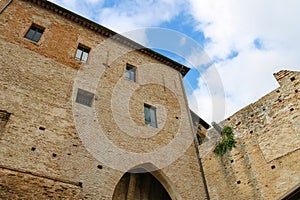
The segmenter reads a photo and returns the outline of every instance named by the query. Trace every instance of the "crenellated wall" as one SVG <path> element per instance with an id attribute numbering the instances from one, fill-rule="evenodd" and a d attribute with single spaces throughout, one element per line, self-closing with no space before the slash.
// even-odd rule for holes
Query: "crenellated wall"
<path id="1" fill-rule="evenodd" d="M 279 199 L 300 185 L 300 164 L 299 160 L 300 156 L 300 97 L 299 93 L 300 85 L 300 72 L 283 70 L 274 74 L 280 85 L 277 89 L 268 94 L 256 102 L 251 104 L 220 123 L 223 126 L 229 126 L 233 127 L 236 140 L 237 141 L 236 148 L 222 156 L 218 156 L 213 153 L 211 147 L 209 153 L 207 152 L 208 146 L 204 149 L 200 147 L 202 155 L 204 155 L 203 162 L 204 169 L 210 193 L 212 199 Z M 212 147 L 218 142 L 218 134 L 213 129 L 208 131 L 208 137 L 212 138 L 208 142 Z"/>

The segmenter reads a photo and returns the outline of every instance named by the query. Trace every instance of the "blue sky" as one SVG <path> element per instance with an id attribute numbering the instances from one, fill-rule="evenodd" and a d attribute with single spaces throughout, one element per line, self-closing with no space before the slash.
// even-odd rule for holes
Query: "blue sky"
<path id="1" fill-rule="evenodd" d="M 237 0 L 146 0 L 142 1 L 132 0 L 83 0 L 79 1 L 69 0 L 50 0 L 53 2 L 109 28 L 184 64 L 192 68 L 184 79 L 190 107 L 198 114 L 208 122 L 222 120 L 245 106 L 257 100 L 279 86 L 271 74 L 283 69 L 300 70 L 300 38 L 300 0 L 245 0 L 241 1 Z"/>

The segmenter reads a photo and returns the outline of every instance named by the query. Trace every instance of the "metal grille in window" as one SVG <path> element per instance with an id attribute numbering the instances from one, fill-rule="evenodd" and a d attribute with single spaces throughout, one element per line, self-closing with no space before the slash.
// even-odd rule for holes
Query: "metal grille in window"
<path id="1" fill-rule="evenodd" d="M 38 26 L 33 24 L 28 31 L 25 36 L 25 38 L 26 38 L 35 42 L 38 42 L 41 37 L 42 33 L 43 35 L 44 29 L 44 28 Z"/>
<path id="2" fill-rule="evenodd" d="M 132 81 L 135 82 L 136 82 L 136 67 L 128 64 L 126 66 L 126 77 L 127 79 Z"/>
<path id="3" fill-rule="evenodd" d="M 88 91 L 78 88 L 77 96 L 76 99 L 76 103 L 81 103 L 79 104 L 85 105 L 91 107 L 92 107 L 93 100 L 94 98 L 94 94 Z"/>
<path id="4" fill-rule="evenodd" d="M 88 59 L 89 51 L 90 53 L 90 48 L 84 46 L 80 44 L 79 45 L 76 52 L 75 59 L 81 61 L 85 62 L 86 63 Z"/>

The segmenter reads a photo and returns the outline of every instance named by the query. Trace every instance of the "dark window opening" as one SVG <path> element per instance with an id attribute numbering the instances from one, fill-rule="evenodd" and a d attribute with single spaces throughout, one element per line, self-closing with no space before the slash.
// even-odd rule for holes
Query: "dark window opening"
<path id="1" fill-rule="evenodd" d="M 45 28 L 32 24 L 28 31 L 27 32 L 25 36 L 25 38 L 26 38 L 35 42 L 38 42 L 40 39 L 45 29 Z"/>
<path id="2" fill-rule="evenodd" d="M 3 131 L 10 117 L 11 113 L 8 113 L 8 112 L 4 110 L 0 110 L 0 133 Z"/>
<path id="3" fill-rule="evenodd" d="M 94 94 L 92 93 L 79 88 L 78 89 L 78 90 L 76 98 L 76 103 L 79 103 L 86 106 L 91 107 L 92 107 L 93 100 L 94 98 Z"/>
<path id="4" fill-rule="evenodd" d="M 76 52 L 75 59 L 86 63 L 87 62 L 90 50 L 90 48 L 83 45 L 79 44 L 77 49 Z"/>
<path id="5" fill-rule="evenodd" d="M 144 113 L 145 123 L 146 125 L 151 126 L 155 128 L 157 128 L 156 112 L 156 108 L 152 106 L 144 104 Z"/>
<path id="6" fill-rule="evenodd" d="M 205 139 L 205 135 L 201 134 L 202 133 L 197 133 L 196 136 L 197 136 L 197 140 L 199 145 L 203 144 Z"/>
<path id="7" fill-rule="evenodd" d="M 295 81 L 296 80 L 295 77 L 291 77 L 290 79 L 291 81 Z"/>
<path id="8" fill-rule="evenodd" d="M 135 82 L 136 82 L 136 69 L 137 69 L 136 67 L 129 64 L 127 64 L 126 67 L 126 77 L 127 79 L 132 81 Z"/>

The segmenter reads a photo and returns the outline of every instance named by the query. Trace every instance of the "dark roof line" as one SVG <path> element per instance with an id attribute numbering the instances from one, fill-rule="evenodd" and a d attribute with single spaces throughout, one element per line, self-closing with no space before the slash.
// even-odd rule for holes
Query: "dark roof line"
<path id="1" fill-rule="evenodd" d="M 103 26 L 70 11 L 55 4 L 46 0 L 23 0 L 29 2 L 30 2 L 52 11 L 66 18 L 67 19 L 71 20 L 80 25 L 91 30 L 104 36 L 112 39 L 120 43 L 143 53 L 169 66 L 173 68 L 178 71 L 184 76 L 187 74 L 190 69 L 190 68 L 187 67 L 169 58 L 158 53 L 135 42 L 130 39 L 115 32 Z"/>
<path id="2" fill-rule="evenodd" d="M 193 123 L 195 124 L 199 124 L 202 125 L 205 129 L 209 129 L 211 126 L 205 121 L 194 112 L 190 109 L 190 111 Z"/>

